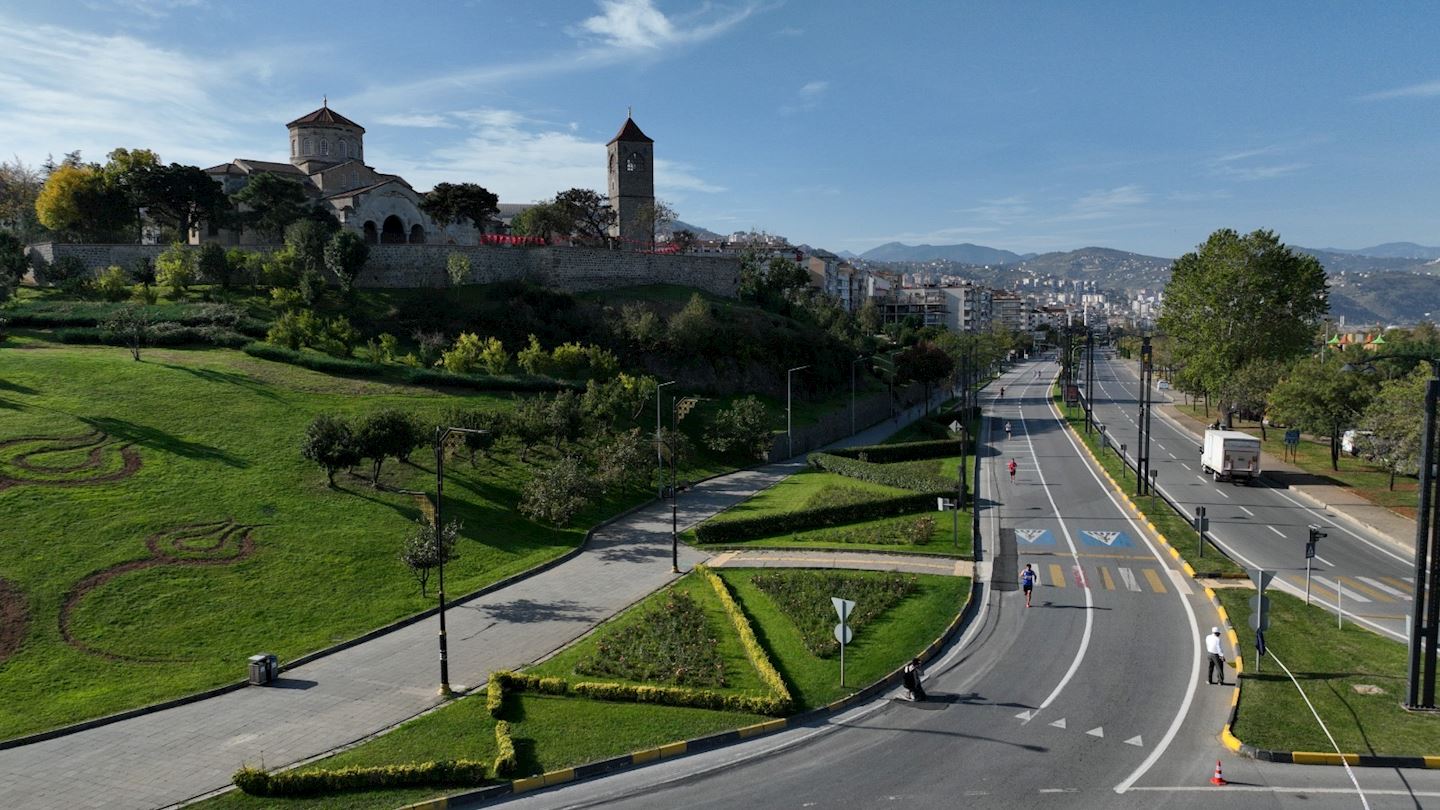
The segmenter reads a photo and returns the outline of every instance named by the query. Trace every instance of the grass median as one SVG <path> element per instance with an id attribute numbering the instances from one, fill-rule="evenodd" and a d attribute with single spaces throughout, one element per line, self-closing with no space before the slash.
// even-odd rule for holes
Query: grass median
<path id="1" fill-rule="evenodd" d="M 1407 647 L 1352 624 L 1337 629 L 1335 615 L 1288 595 L 1271 590 L 1270 628 L 1265 635 L 1267 647 L 1289 668 L 1344 753 L 1404 756 L 1440 755 L 1440 715 L 1406 712 L 1400 705 L 1406 695 Z M 1238 719 L 1232 731 L 1242 742 L 1268 750 L 1331 752 L 1335 751 L 1290 678 L 1268 657 L 1256 671 L 1253 631 L 1248 626 L 1253 589 L 1224 589 L 1216 592 L 1237 632 L 1244 661 Z"/>

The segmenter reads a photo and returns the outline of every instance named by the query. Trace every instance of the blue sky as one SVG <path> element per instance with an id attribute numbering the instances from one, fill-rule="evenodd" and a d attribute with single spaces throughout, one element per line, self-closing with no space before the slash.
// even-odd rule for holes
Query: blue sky
<path id="1" fill-rule="evenodd" d="M 318 107 L 321 99 L 366 127 L 367 162 L 425 189 L 440 181 L 481 183 L 509 202 L 532 202 L 574 185 L 604 189 L 604 147 L 633 105 L 637 122 L 656 142 L 658 193 L 687 221 L 721 232 L 757 228 L 819 246 L 859 252 L 885 242 L 973 242 L 1020 251 L 1064 250 L 1095 244 L 1171 257 L 1190 249 L 1217 227 L 1272 228 L 1293 245 L 1353 247 L 1400 240 L 1439 244 L 1440 12 L 1433 3 L 1287 2 L 923 2 L 856 0 L 472 0 L 468 2 L 228 2 L 221 0 L 63 0 L 42 3 L 0 1 L 0 153 L 35 163 L 78 147 L 93 160 L 117 146 L 155 148 L 164 159 L 208 166 L 237 157 L 285 160 L 285 122 Z"/>

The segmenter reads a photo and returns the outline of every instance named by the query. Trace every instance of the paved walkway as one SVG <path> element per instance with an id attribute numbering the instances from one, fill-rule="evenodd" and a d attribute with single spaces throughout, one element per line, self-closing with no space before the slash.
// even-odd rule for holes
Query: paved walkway
<path id="1" fill-rule="evenodd" d="M 0 806 L 7 808 L 163 808 L 226 788 L 234 771 L 246 763 L 275 768 L 311 759 L 391 727 L 437 705 L 438 657 L 434 620 L 426 620 L 286 672 L 276 687 L 251 687 L 203 701 L 0 752 Z M 516 668 L 545 656 L 672 580 L 669 504 L 656 502 L 598 531 L 586 551 L 562 564 L 496 592 L 453 605 L 447 613 L 451 682 L 458 688 L 479 686 L 492 670 Z M 689 527 L 804 468 L 802 458 L 711 479 L 683 494 L 679 503 L 679 526 Z M 874 443 L 921 415 L 918 405 L 898 418 L 868 429 L 836 445 Z M 707 557 L 703 552 L 681 545 L 681 568 L 686 569 Z"/>
<path id="2" fill-rule="evenodd" d="M 972 561 L 925 555 L 908 555 L 874 552 L 796 548 L 791 550 L 740 550 L 723 552 L 711 558 L 706 564 L 714 568 L 812 568 L 887 571 L 972 577 L 974 565 Z"/>

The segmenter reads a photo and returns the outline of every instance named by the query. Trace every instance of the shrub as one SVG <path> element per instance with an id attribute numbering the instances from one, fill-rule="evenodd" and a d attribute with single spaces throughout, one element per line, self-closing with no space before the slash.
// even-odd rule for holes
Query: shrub
<path id="1" fill-rule="evenodd" d="M 883 493 L 850 485 L 836 484 L 828 484 L 811 494 L 806 500 L 802 508 L 807 509 L 824 508 L 867 503 L 885 499 L 890 496 Z"/>
<path id="2" fill-rule="evenodd" d="M 379 347 L 383 361 L 392 362 L 395 360 L 398 349 L 398 340 L 394 335 L 387 333 L 383 333 L 378 336 Z"/>
<path id="3" fill-rule="evenodd" d="M 334 487 L 333 477 L 336 471 L 353 467 L 361 459 L 353 429 L 343 417 L 322 413 L 314 419 L 307 428 L 301 447 L 301 456 L 319 465 L 326 471 L 329 486 Z"/>
<path id="4" fill-rule="evenodd" d="M 54 262 L 36 269 L 37 282 L 55 286 L 68 293 L 75 294 L 81 293 L 89 286 L 91 274 L 82 260 L 75 256 L 62 256 Z"/>
<path id="5" fill-rule="evenodd" d="M 957 456 L 961 453 L 963 443 L 959 440 L 947 438 L 943 440 L 852 447 L 828 451 L 832 455 L 854 459 L 863 459 L 872 463 L 883 464 L 915 460 L 942 458 Z"/>
<path id="6" fill-rule="evenodd" d="M 516 359 L 519 366 L 525 373 L 538 376 L 550 373 L 550 355 L 545 352 L 535 334 L 529 334 L 529 344 L 516 355 Z"/>
<path id="7" fill-rule="evenodd" d="M 518 760 L 510 729 L 510 725 L 507 721 L 501 720 L 496 723 L 495 730 L 497 753 L 494 762 L 494 772 L 497 778 L 509 778 L 515 776 L 518 771 Z"/>
<path id="8" fill-rule="evenodd" d="M 719 327 L 710 307 L 699 293 L 693 293 L 686 306 L 670 318 L 668 325 L 668 337 L 672 347 L 678 352 L 684 355 L 699 355 L 712 346 L 713 339 Z"/>
<path id="9" fill-rule="evenodd" d="M 461 333 L 456 340 L 453 348 L 442 355 L 442 363 L 447 370 L 453 373 L 470 373 L 480 366 L 481 355 L 484 350 L 484 344 L 476 333 Z"/>
<path id="10" fill-rule="evenodd" d="M 361 457 L 371 460 L 373 467 L 372 484 L 378 484 L 378 478 L 384 458 L 393 458 L 399 461 L 404 461 L 422 440 L 414 423 L 408 415 L 396 409 L 384 409 L 371 414 L 360 421 L 355 430 L 357 450 Z"/>
<path id="11" fill-rule="evenodd" d="M 906 489 L 929 492 L 941 491 L 954 488 L 954 483 L 938 476 L 917 472 L 912 468 L 899 465 L 878 464 L 825 453 L 814 453 L 809 456 L 808 461 L 812 467 L 859 480 Z"/>
<path id="12" fill-rule="evenodd" d="M 857 631 L 919 588 L 916 575 L 887 572 L 878 574 L 804 570 L 799 569 L 759 573 L 752 578 L 752 583 L 766 594 L 792 621 L 800 632 L 807 648 L 818 657 L 830 657 L 838 652 L 840 646 L 833 636 L 834 618 L 829 597 L 838 596 L 855 601 L 857 605 L 848 620 L 849 627 Z"/>
<path id="13" fill-rule="evenodd" d="M 149 306 L 155 305 L 158 301 L 159 296 L 157 290 L 147 285 L 143 285 L 134 291 L 132 298 L 135 302 Z"/>
<path id="14" fill-rule="evenodd" d="M 618 677 L 626 680 L 660 682 L 684 686 L 726 686 L 725 667 L 719 652 L 719 639 L 709 631 L 705 611 L 689 594 L 670 590 L 664 602 L 649 606 L 633 621 L 621 627 L 602 630 L 592 653 L 576 664 L 575 671 L 585 675 Z"/>
<path id="15" fill-rule="evenodd" d="M 479 358 L 480 364 L 487 374 L 499 376 L 506 373 L 510 363 L 510 354 L 504 350 L 502 341 L 494 337 L 489 337 L 484 342 Z"/>
<path id="16" fill-rule="evenodd" d="M 791 511 L 723 521 L 708 521 L 696 527 L 695 532 L 697 543 L 724 543 L 789 533 L 886 517 L 930 511 L 935 508 L 937 495 L 949 495 L 951 490 L 898 496 L 856 504 Z"/>
<path id="17" fill-rule="evenodd" d="M 131 266 L 130 272 L 132 280 L 147 289 L 157 281 L 154 263 L 148 256 L 137 256 Z"/>
<path id="18" fill-rule="evenodd" d="M 170 288 L 172 297 L 179 298 L 197 281 L 197 267 L 196 254 L 177 241 L 160 254 L 156 261 L 156 274 L 157 282 Z"/>
<path id="19" fill-rule="evenodd" d="M 504 707 L 505 684 L 499 673 L 492 673 L 487 683 L 487 711 L 493 717 L 498 718 Z"/>
<path id="20" fill-rule="evenodd" d="M 266 335 L 266 342 L 294 350 L 304 347 L 313 348 L 331 355 L 348 357 L 352 354 L 354 344 L 359 340 L 359 333 L 343 315 L 326 319 L 309 310 L 286 312 L 276 319 Z"/>
<path id="21" fill-rule="evenodd" d="M 568 342 L 555 347 L 552 353 L 550 369 L 553 374 L 562 378 L 573 379 L 581 376 L 588 367 L 588 359 L 585 347 L 578 343 Z"/>
<path id="22" fill-rule="evenodd" d="M 228 260 L 224 249 L 219 244 L 211 242 L 203 244 L 200 249 L 197 264 L 197 272 L 200 279 L 213 284 L 218 284 L 223 290 L 230 287 L 232 266 Z"/>
<path id="23" fill-rule="evenodd" d="M 29 270 L 29 264 L 25 254 L 25 245 L 21 240 L 6 231 L 0 231 L 0 301 L 5 301 Z"/>
<path id="24" fill-rule="evenodd" d="M 774 442 L 774 431 L 771 426 L 770 416 L 762 403 L 753 395 L 737 401 L 717 414 L 706 432 L 707 445 L 716 452 L 724 453 L 733 449 L 753 458 L 764 458 Z"/>
<path id="25" fill-rule="evenodd" d="M 311 769 L 284 771 L 272 774 L 256 768 L 244 767 L 233 775 L 232 782 L 246 794 L 267 797 L 302 797 L 343 792 L 410 787 L 460 787 L 481 785 L 487 777 L 488 767 L 485 763 L 468 760 L 442 760 L 428 762 L 366 767 L 355 766 L 337 769 Z"/>
<path id="26" fill-rule="evenodd" d="M 129 290 L 127 275 L 121 267 L 112 265 L 104 271 L 97 277 L 95 286 L 98 293 L 108 301 L 120 301 L 127 297 Z"/>
<path id="27" fill-rule="evenodd" d="M 324 247 L 323 256 L 325 267 L 338 281 L 341 290 L 348 293 L 353 289 L 357 277 L 368 259 L 370 249 L 362 236 L 351 230 L 341 229 L 332 235 Z"/>
<path id="28" fill-rule="evenodd" d="M 759 642 L 748 619 L 735 601 L 729 589 L 721 578 L 703 564 L 695 567 L 712 586 L 737 632 L 748 658 L 760 677 L 775 697 L 783 703 L 787 709 L 792 708 L 794 701 L 786 683 Z"/>
<path id="29" fill-rule="evenodd" d="M 463 285 L 470 275 L 471 263 L 467 255 L 453 251 L 447 258 L 446 276 L 450 286 L 455 287 Z"/>

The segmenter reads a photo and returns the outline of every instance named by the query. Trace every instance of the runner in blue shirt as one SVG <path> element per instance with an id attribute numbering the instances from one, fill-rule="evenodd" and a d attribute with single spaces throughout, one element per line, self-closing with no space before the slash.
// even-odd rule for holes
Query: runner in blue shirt
<path id="1" fill-rule="evenodd" d="M 1026 604 L 1027 608 L 1031 607 L 1032 590 L 1038 579 L 1038 575 L 1031 565 L 1027 563 L 1020 576 L 1020 580 L 1025 596 Z"/>

